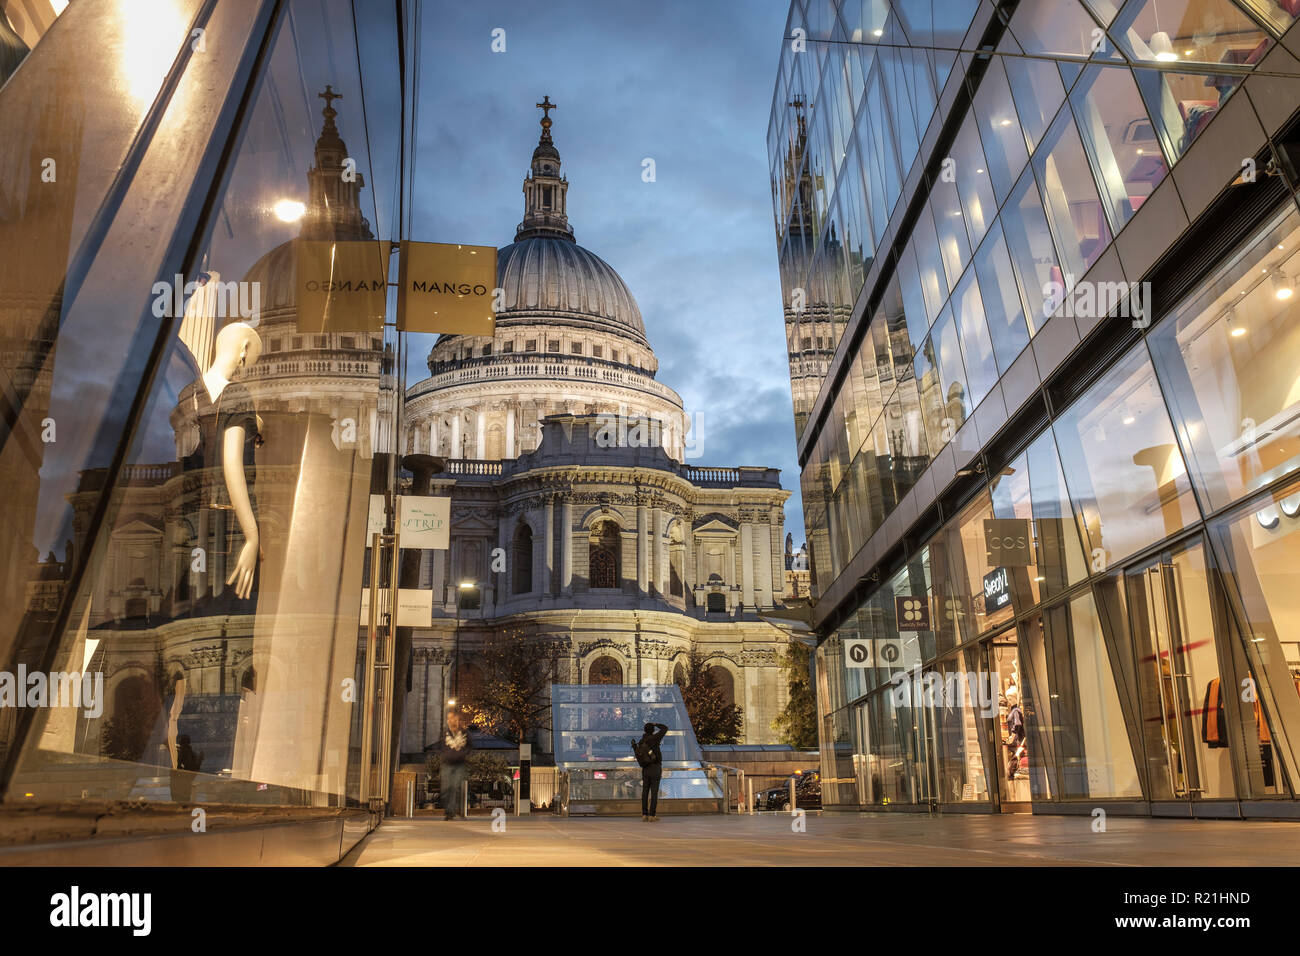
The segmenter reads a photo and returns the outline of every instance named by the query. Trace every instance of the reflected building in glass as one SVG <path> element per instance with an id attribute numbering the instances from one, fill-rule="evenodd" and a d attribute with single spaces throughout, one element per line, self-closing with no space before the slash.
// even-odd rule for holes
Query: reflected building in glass
<path id="1" fill-rule="evenodd" d="M 270 807 L 298 810 L 307 858 L 331 863 L 373 824 L 378 780 L 374 691 L 364 665 L 368 638 L 356 624 L 369 564 L 366 546 L 372 488 L 385 488 L 397 426 L 393 329 L 384 325 L 388 237 L 402 238 L 393 213 L 401 116 L 396 11 L 354 24 L 351 2 L 192 2 L 69 4 L 29 0 L 1 6 L 4 223 L 0 230 L 0 468 L 8 496 L 0 517 L 6 563 L 0 586 L 0 752 L 4 801 L 57 821 L 60 804 L 123 808 L 127 836 L 138 826 L 189 833 L 189 804 L 221 805 L 237 820 L 253 821 Z M 329 325 L 304 305 L 298 251 L 304 241 L 363 250 L 362 272 L 379 280 L 381 308 L 366 319 Z M 216 860 L 276 860 L 274 827 L 249 844 L 230 830 L 211 845 Z M 51 834 L 62 841 L 95 834 L 57 824 Z M 152 823 L 131 816 L 147 803 Z"/>
<path id="2" fill-rule="evenodd" d="M 1032 0 L 931 4 L 798 0 L 791 4 L 768 128 L 768 148 L 812 577 L 824 802 L 845 807 L 1141 814 L 1217 816 L 1300 816 L 1300 552 L 1300 275 L 1297 147 L 1300 143 L 1300 38 L 1294 5 L 1263 0 Z"/>

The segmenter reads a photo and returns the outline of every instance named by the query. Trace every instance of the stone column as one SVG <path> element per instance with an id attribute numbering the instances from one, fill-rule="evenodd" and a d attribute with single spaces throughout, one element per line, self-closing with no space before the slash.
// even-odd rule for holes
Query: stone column
<path id="1" fill-rule="evenodd" d="M 505 444 L 504 459 L 512 459 L 516 457 L 515 452 L 514 438 L 515 414 L 513 406 L 508 406 L 506 410 L 505 433 Z"/>
<path id="2" fill-rule="evenodd" d="M 562 593 L 568 595 L 572 593 L 573 562 L 573 548 L 572 503 L 568 500 L 563 500 L 561 510 L 561 583 Z"/>
<path id="3" fill-rule="evenodd" d="M 661 597 L 666 596 L 666 550 L 663 539 L 664 529 L 663 512 L 661 508 L 656 507 L 652 509 L 653 572 L 654 590 Z"/>
<path id="4" fill-rule="evenodd" d="M 644 596 L 648 589 L 647 562 L 647 534 L 648 530 L 647 509 L 644 505 L 640 504 L 636 508 L 637 520 L 636 532 L 637 548 L 637 582 L 639 595 Z"/>
<path id="5" fill-rule="evenodd" d="M 461 431 L 461 413 L 457 410 L 452 419 L 451 443 L 448 458 L 462 458 Z"/>
<path id="6" fill-rule="evenodd" d="M 436 418 L 429 423 L 429 453 L 436 456 L 438 453 L 438 424 Z"/>
<path id="7" fill-rule="evenodd" d="M 740 544 L 741 550 L 742 594 L 742 602 L 747 607 L 754 607 L 754 564 L 753 555 L 752 524 L 745 520 L 741 526 Z"/>
<path id="8" fill-rule="evenodd" d="M 477 412 L 476 429 L 476 442 L 474 458 L 482 460 L 486 458 L 486 411 L 481 407 Z"/>
<path id="9" fill-rule="evenodd" d="M 770 607 L 774 605 L 772 574 L 773 546 L 773 530 L 771 524 L 764 524 L 757 529 L 760 537 L 758 563 L 756 598 L 759 605 L 765 607 Z"/>
<path id="10" fill-rule="evenodd" d="M 552 593 L 555 548 L 554 535 L 554 497 L 547 495 L 545 507 L 545 525 L 544 534 L 545 550 L 544 571 L 545 576 L 542 590 L 542 594 L 549 597 Z"/>

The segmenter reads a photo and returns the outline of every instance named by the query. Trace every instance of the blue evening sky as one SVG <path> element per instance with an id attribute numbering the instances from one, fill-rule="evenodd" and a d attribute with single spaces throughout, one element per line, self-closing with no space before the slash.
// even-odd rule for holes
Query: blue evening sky
<path id="1" fill-rule="evenodd" d="M 785 0 L 670 0 L 656 3 L 491 1 L 468 4 L 437 3 L 424 6 L 413 239 L 501 246 L 510 243 L 523 212 L 522 182 L 540 132 L 538 102 L 547 94 L 557 105 L 552 132 L 569 183 L 569 216 L 578 242 L 612 264 L 635 296 L 660 365 L 658 378 L 681 394 L 689 412 L 701 417 L 703 454 L 691 464 L 779 466 L 784 487 L 795 492 L 786 504 L 787 530 L 804 540 L 766 151 L 767 122 L 788 4 Z M 432 337 L 412 343 L 408 383 L 428 375 L 424 363 Z M 505 29 L 506 52 L 492 53 L 492 30 Z M 656 182 L 642 182 L 642 160 L 655 160 Z"/>

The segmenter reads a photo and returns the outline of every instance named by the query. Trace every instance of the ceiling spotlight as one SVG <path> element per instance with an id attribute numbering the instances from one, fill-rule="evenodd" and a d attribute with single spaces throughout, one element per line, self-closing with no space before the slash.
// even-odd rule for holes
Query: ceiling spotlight
<path id="1" fill-rule="evenodd" d="M 1011 119 L 1004 119 L 999 122 L 999 126 L 1005 127 L 1010 126 L 1012 122 Z"/>
<path id="2" fill-rule="evenodd" d="M 1124 425 L 1131 425 L 1136 421 L 1135 416 L 1130 413 L 1121 420 Z"/>
<path id="3" fill-rule="evenodd" d="M 1274 273 L 1271 281 L 1276 299 L 1281 300 L 1289 299 L 1293 294 L 1292 282 L 1279 270 Z"/>
<path id="4" fill-rule="evenodd" d="M 274 204 L 273 211 L 276 217 L 282 221 L 288 223 L 296 222 L 304 216 L 306 208 L 303 202 L 291 199 L 281 199 Z"/>
<path id="5" fill-rule="evenodd" d="M 1149 45 L 1157 61 L 1162 62 L 1170 62 L 1178 60 L 1178 56 L 1174 51 L 1168 33 L 1160 30 L 1152 35 Z"/>
<path id="6" fill-rule="evenodd" d="M 872 35 L 878 38 L 883 36 L 883 29 L 877 28 L 872 31 Z"/>
<path id="7" fill-rule="evenodd" d="M 1229 309 L 1225 314 L 1226 327 L 1232 337 L 1241 337 L 1245 335 L 1247 330 L 1243 325 L 1237 321 L 1237 316 L 1234 309 Z"/>

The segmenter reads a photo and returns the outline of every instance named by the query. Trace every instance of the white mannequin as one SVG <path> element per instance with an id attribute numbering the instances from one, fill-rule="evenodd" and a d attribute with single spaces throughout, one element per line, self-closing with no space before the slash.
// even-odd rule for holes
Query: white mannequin
<path id="1" fill-rule="evenodd" d="M 243 464 L 243 450 L 247 436 L 244 424 L 228 426 L 222 437 L 223 476 L 233 509 L 245 541 L 226 583 L 234 586 L 235 593 L 241 599 L 249 598 L 260 552 L 258 528 L 251 504 Z M 226 325 L 216 337 L 214 364 L 202 377 L 212 403 L 216 403 L 238 367 L 253 365 L 261 355 L 262 343 L 256 331 L 245 323 L 237 322 Z M 260 433 L 261 421 L 259 416 L 258 425 Z"/>

